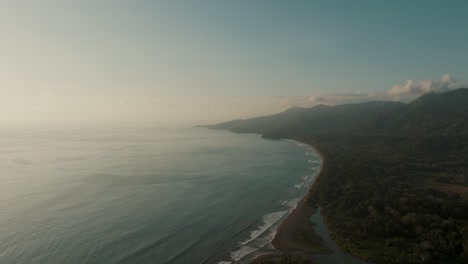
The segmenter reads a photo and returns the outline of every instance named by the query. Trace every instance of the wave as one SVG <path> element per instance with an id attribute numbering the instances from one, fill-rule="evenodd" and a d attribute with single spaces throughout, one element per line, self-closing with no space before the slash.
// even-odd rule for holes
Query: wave
<path id="1" fill-rule="evenodd" d="M 293 199 L 292 199 L 286 204 L 289 208 L 290 206 L 291 211 L 295 209 L 297 206 L 300 200 L 299 198 L 295 198 Z"/>
<path id="2" fill-rule="evenodd" d="M 305 182 L 302 182 L 293 186 L 298 189 L 299 189 L 303 186 Z"/>
<path id="3" fill-rule="evenodd" d="M 131 250 L 133 251 L 127 252 L 120 252 L 125 255 L 119 256 L 118 259 L 119 262 L 124 262 L 129 261 L 150 251 L 153 250 L 167 241 L 167 239 L 171 237 L 169 235 L 164 237 L 156 239 L 155 241 L 152 241 L 140 246 L 141 247 Z"/>
<path id="4" fill-rule="evenodd" d="M 238 261 L 250 254 L 259 250 L 259 248 L 255 247 L 247 246 L 243 246 L 238 249 L 232 252 L 231 253 L 230 255 L 232 260 L 234 261 Z"/>
<path id="5" fill-rule="evenodd" d="M 285 139 L 286 141 L 291 142 L 295 144 L 299 147 L 310 147 L 306 144 L 295 140 L 289 139 Z"/>
<path id="6" fill-rule="evenodd" d="M 284 214 L 288 212 L 289 211 L 278 211 L 280 212 L 275 212 L 264 215 L 262 219 L 263 224 L 257 229 L 250 232 L 250 238 L 243 242 L 240 242 L 241 245 L 245 245 L 258 237 L 262 234 L 270 227 L 284 216 Z"/>
<path id="7" fill-rule="evenodd" d="M 292 212 L 298 205 L 302 197 L 297 197 L 295 198 L 280 201 L 280 208 L 287 207 L 287 210 L 272 212 L 267 214 L 262 217 L 260 226 L 258 226 L 256 230 L 250 231 L 250 237 L 244 241 L 240 242 L 238 247 L 233 249 L 229 254 L 230 257 L 230 261 L 225 260 L 217 263 L 220 264 L 229 264 L 242 262 L 253 257 L 264 254 L 261 250 L 270 250 L 272 240 L 273 240 L 280 222 L 284 217 Z M 320 162 L 320 161 L 314 159 L 320 157 L 312 152 L 306 151 L 305 155 L 309 157 L 308 163 L 313 164 L 311 169 L 315 172 L 309 175 L 305 175 L 301 177 L 303 181 L 293 186 L 299 190 L 306 184 L 307 186 L 312 183 L 316 178 Z M 310 147 L 306 144 L 292 140 L 288 140 L 300 147 Z"/>
<path id="8" fill-rule="evenodd" d="M 269 233 L 267 237 L 264 238 L 263 242 L 257 240 L 260 236 L 264 234 L 287 213 L 291 210 L 282 211 L 274 212 L 267 214 L 262 217 L 262 224 L 255 230 L 251 231 L 248 239 L 244 241 L 239 243 L 239 247 L 234 250 L 230 253 L 231 260 L 236 262 L 242 259 L 248 255 L 252 253 L 257 251 L 265 246 L 270 243 L 273 238 L 275 231 Z M 287 204 L 291 203 L 292 200 L 285 203 Z"/>
<path id="9" fill-rule="evenodd" d="M 290 209 L 294 209 L 297 205 L 300 199 L 298 198 L 291 198 L 293 199 L 283 201 L 280 208 L 284 206 L 284 207 L 288 207 Z"/>
<path id="10" fill-rule="evenodd" d="M 263 224 L 259 228 L 255 230 L 250 232 L 250 237 L 245 241 L 239 243 L 240 246 L 234 250 L 230 252 L 230 257 L 232 261 L 237 262 L 241 260 L 247 256 L 253 253 L 258 251 L 263 248 L 267 245 L 271 243 L 277 231 L 276 229 L 271 229 L 274 225 L 278 223 L 285 215 L 293 211 L 297 206 L 300 200 L 299 198 L 295 198 L 290 200 L 285 201 L 281 204 L 289 207 L 289 210 L 275 212 L 264 215 L 262 219 Z M 217 264 L 228 263 L 233 263 L 231 262 L 221 262 Z M 266 235 L 262 237 L 262 235 Z"/>

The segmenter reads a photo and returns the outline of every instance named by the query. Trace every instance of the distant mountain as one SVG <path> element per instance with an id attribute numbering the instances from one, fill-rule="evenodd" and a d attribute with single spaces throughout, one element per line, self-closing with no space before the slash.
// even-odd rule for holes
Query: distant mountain
<path id="1" fill-rule="evenodd" d="M 382 113 L 399 109 L 406 105 L 399 102 L 383 102 L 375 101 L 366 103 L 352 104 L 347 104 L 335 106 L 319 105 L 309 108 L 304 108 L 294 107 L 280 113 L 272 115 L 243 120 L 236 120 L 218 124 L 205 126 L 212 129 L 218 129 L 227 130 L 238 133 L 255 133 L 264 134 L 281 133 L 283 137 L 287 137 L 299 131 L 316 134 L 333 131 L 340 131 L 360 120 L 374 116 L 377 113 Z"/>
<path id="2" fill-rule="evenodd" d="M 461 88 L 448 92 L 439 94 L 431 93 L 426 94 L 413 101 L 404 107 L 390 112 L 378 114 L 368 119 L 364 119 L 353 127 L 353 131 L 359 133 L 374 134 L 397 135 L 408 135 L 412 136 L 423 135 L 456 134 L 463 134 L 468 135 L 468 88 Z"/>
<path id="3" fill-rule="evenodd" d="M 303 108 L 295 107 L 274 115 L 242 120 L 238 120 L 207 126 L 207 128 L 228 130 L 239 133 L 258 133 L 273 138 L 295 138 L 319 134 L 354 134 L 385 135 L 452 134 L 461 133 L 468 134 L 468 88 L 462 88 L 439 94 L 429 93 L 422 96 L 408 104 L 399 102 L 377 101 L 355 104 L 348 104 L 333 106 L 319 105 L 309 108 Z"/>
<path id="4" fill-rule="evenodd" d="M 253 133 L 264 134 L 270 131 L 285 127 L 291 126 L 299 122 L 299 118 L 301 114 L 311 109 L 316 108 L 320 108 L 323 106 L 315 106 L 315 107 L 308 109 L 307 108 L 295 107 L 289 109 L 283 112 L 277 114 L 261 117 L 254 118 L 243 120 L 239 119 L 214 125 L 208 125 L 203 127 L 214 129 L 227 130 L 238 133 Z"/>
<path id="5" fill-rule="evenodd" d="M 323 158 L 323 166 L 306 201 L 308 205 L 319 205 L 336 242 L 342 249 L 372 263 L 468 263 L 468 239 L 468 88 L 438 94 L 434 93 L 426 94 L 407 104 L 395 102 L 373 102 L 332 106 L 319 105 L 309 108 L 292 108 L 278 114 L 244 120 L 237 120 L 206 127 L 248 133 L 259 133 L 268 138 L 290 138 L 313 145 Z M 299 226 L 291 229 L 294 235 L 304 234 L 304 244 L 309 245 L 315 241 L 308 238 L 313 231 Z M 306 205 L 297 207 L 307 216 Z M 304 223 L 309 226 L 309 218 L 305 217 Z"/>

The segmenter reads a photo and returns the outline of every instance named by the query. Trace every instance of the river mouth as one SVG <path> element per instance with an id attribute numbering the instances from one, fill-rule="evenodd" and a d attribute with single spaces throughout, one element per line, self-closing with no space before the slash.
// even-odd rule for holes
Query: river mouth
<path id="1" fill-rule="evenodd" d="M 354 264 L 369 264 L 370 262 L 365 261 L 343 251 L 339 247 L 331 238 L 330 231 L 327 227 L 324 220 L 319 206 L 315 207 L 310 205 L 308 201 L 312 196 L 311 186 L 319 176 L 323 165 L 327 162 L 314 147 L 306 145 L 314 152 L 306 153 L 307 156 L 314 157 L 314 160 L 306 161 L 311 164 L 318 164 L 313 169 L 315 173 L 311 182 L 308 184 L 307 191 L 301 198 L 301 202 L 288 213 L 286 217 L 277 228 L 271 247 L 277 250 L 268 252 L 277 254 L 257 254 L 258 260 L 279 260 L 278 253 L 285 253 L 289 255 L 300 255 L 319 264 L 333 264 L 337 263 Z M 260 253 L 269 253 L 260 251 Z M 245 264 L 250 262 L 241 262 Z"/>
<path id="2" fill-rule="evenodd" d="M 330 232 L 326 226 L 322 216 L 320 207 L 318 207 L 316 211 L 310 217 L 310 221 L 314 223 L 314 230 L 323 240 L 326 246 L 333 251 L 331 253 L 323 254 L 317 254 L 313 256 L 313 260 L 320 264 L 368 264 L 371 262 L 367 262 L 342 251 L 336 243 L 331 239 Z"/>

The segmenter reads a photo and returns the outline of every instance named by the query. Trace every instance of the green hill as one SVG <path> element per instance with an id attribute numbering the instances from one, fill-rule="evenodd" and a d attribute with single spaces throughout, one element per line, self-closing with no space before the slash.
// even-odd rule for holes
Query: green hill
<path id="1" fill-rule="evenodd" d="M 335 106 L 319 105 L 309 108 L 304 108 L 294 107 L 280 113 L 272 115 L 243 120 L 236 120 L 218 124 L 205 126 L 208 128 L 227 130 L 238 133 L 254 133 L 274 135 L 285 137 L 290 137 L 302 133 L 307 133 L 318 134 L 328 132 L 338 133 L 342 132 L 348 127 L 363 119 L 369 118 L 379 113 L 383 113 L 394 110 L 400 109 L 406 105 L 399 102 L 383 102 L 376 101 L 356 104 L 347 104 Z"/>
<path id="2" fill-rule="evenodd" d="M 269 138 L 290 138 L 313 145 L 325 159 L 321 173 L 312 187 L 311 195 L 307 202 L 312 205 L 320 205 L 333 239 L 344 250 L 374 263 L 468 263 L 468 88 L 438 94 L 432 93 L 424 95 L 408 104 L 389 102 L 373 102 L 332 106 L 321 105 L 309 108 L 293 108 L 279 114 L 251 119 L 233 121 L 207 127 L 246 133 L 258 133 Z"/>
<path id="3" fill-rule="evenodd" d="M 272 115 L 243 120 L 236 120 L 219 124 L 205 126 L 212 129 L 221 129 L 239 133 L 257 133 L 274 138 L 299 138 L 316 134 L 367 135 L 400 135 L 415 136 L 420 135 L 461 134 L 466 135 L 468 131 L 468 88 L 462 88 L 440 94 L 431 93 L 424 95 L 408 104 L 399 102 L 379 101 L 355 104 L 348 104 L 333 106 L 319 105 L 309 108 L 294 107 L 280 113 Z"/>

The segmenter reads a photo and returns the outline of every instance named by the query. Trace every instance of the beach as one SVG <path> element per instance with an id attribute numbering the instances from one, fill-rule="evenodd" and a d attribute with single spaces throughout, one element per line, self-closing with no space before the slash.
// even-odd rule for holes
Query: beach
<path id="1" fill-rule="evenodd" d="M 341 250 L 331 237 L 331 233 L 328 228 L 321 214 L 320 206 L 312 202 L 317 182 L 325 173 L 326 167 L 326 160 L 321 152 L 317 150 L 314 146 L 308 145 L 318 156 L 321 162 L 320 170 L 317 176 L 307 192 L 301 200 L 298 205 L 278 228 L 276 233 L 271 243 L 274 248 L 279 251 L 278 253 L 266 254 L 258 257 L 252 261 L 252 264 L 263 263 L 263 261 L 268 261 L 281 259 L 286 255 L 299 257 L 303 260 L 305 259 L 310 260 L 314 263 L 325 264 L 345 263 L 348 264 L 370 264 L 370 262 L 365 261 Z"/>
<path id="2" fill-rule="evenodd" d="M 308 191 L 301 200 L 298 205 L 278 228 L 276 233 L 271 243 L 274 248 L 282 253 L 293 254 L 297 254 L 307 256 L 314 254 L 321 254 L 332 253 L 331 249 L 327 248 L 323 240 L 313 229 L 314 223 L 310 221 L 311 215 L 318 209 L 308 202 L 313 191 L 313 187 L 315 183 L 321 176 L 325 162 L 323 155 L 314 147 L 310 145 L 308 145 L 319 157 L 321 162 L 320 171 L 314 181 L 310 186 Z M 252 263 L 277 258 L 281 254 L 267 254 L 258 257 L 252 261 Z"/>

